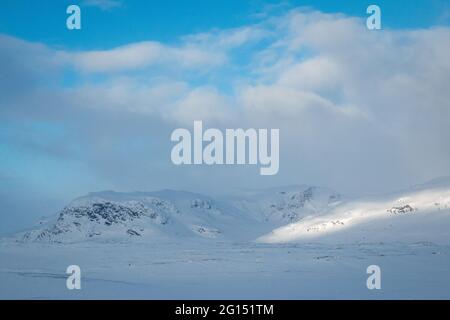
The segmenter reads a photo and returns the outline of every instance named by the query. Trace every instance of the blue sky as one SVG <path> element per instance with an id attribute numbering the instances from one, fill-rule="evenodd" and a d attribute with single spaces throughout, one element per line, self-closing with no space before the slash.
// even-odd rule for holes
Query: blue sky
<path id="1" fill-rule="evenodd" d="M 383 8 L 383 27 L 388 28 L 407 28 L 426 27 L 439 24 L 446 24 L 450 22 L 448 0 L 405 0 L 363 1 L 359 0 L 349 1 L 311 0 L 289 1 L 233 0 L 223 1 L 198 0 L 188 1 L 177 0 L 157 1 L 135 0 L 103 0 L 106 4 L 113 3 L 109 6 L 89 5 L 89 1 L 55 1 L 51 0 L 33 1 L 18 0 L 16 1 L 2 1 L 2 9 L 0 13 L 0 31 L 20 38 L 73 48 L 89 49 L 87 48 L 109 48 L 127 43 L 150 39 L 167 42 L 177 41 L 180 36 L 201 32 L 216 28 L 222 29 L 235 27 L 253 22 L 258 19 L 258 13 L 265 12 L 274 13 L 300 6 L 311 7 L 324 12 L 339 12 L 354 16 L 365 17 L 365 10 L 369 4 L 375 3 Z M 83 32 L 68 32 L 65 27 L 66 9 L 69 4 L 77 4 L 82 8 L 83 18 Z"/>
<path id="2" fill-rule="evenodd" d="M 128 191 L 170 188 L 210 193 L 222 193 L 242 188 L 264 187 L 304 183 L 331 187 L 340 192 L 383 192 L 401 188 L 443 175 L 449 175 L 450 149 L 447 138 L 450 134 L 449 88 L 450 78 L 450 37 L 448 1 L 376 1 L 382 11 L 383 31 L 370 31 L 364 26 L 368 1 L 294 1 L 281 3 L 273 1 L 149 1 L 79 0 L 82 11 L 82 30 L 66 30 L 66 8 L 72 1 L 41 1 L 1 1 L 0 10 L 0 202 L 2 206 L 0 232 L 12 231 L 27 226 L 39 216 L 52 214 L 74 198 L 92 191 L 107 190 Z M 175 128 L 192 126 L 193 120 L 203 120 L 206 127 L 280 128 L 280 173 L 272 177 L 260 177 L 256 167 L 175 167 L 170 160 L 170 134 Z"/>

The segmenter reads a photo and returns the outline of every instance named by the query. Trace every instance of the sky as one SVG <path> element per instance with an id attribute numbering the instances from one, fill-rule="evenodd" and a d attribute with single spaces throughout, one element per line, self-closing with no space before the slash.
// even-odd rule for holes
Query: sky
<path id="1" fill-rule="evenodd" d="M 450 174 L 450 107 L 450 28 L 450 6 L 448 1 L 234 1 L 122 1 L 118 0 L 42 1 L 19 1 L 1 1 L 0 10 L 0 234 L 28 226 L 40 216 L 52 214 L 77 196 L 98 190 L 140 191 L 170 188 L 216 194 L 235 192 L 239 189 L 297 184 L 307 184 L 331 187 L 342 193 L 387 192 Z M 192 128 L 193 120 L 202 120 L 208 128 L 280 128 L 280 170 L 277 175 L 261 177 L 257 166 L 174 166 L 170 159 L 170 132 L 179 127 Z M 382 30 L 366 29 L 366 7 L 373 2 L 381 7 Z M 66 7 L 76 3 L 81 7 L 82 30 L 66 29 Z"/>

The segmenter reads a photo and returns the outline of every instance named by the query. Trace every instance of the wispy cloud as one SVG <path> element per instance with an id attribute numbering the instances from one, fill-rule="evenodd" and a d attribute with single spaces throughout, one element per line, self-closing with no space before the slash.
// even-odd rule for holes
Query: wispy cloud
<path id="1" fill-rule="evenodd" d="M 90 51 L 74 53 L 67 53 L 67 58 L 71 60 L 82 72 L 114 72 L 127 71 L 145 68 L 153 66 L 177 66 L 181 68 L 198 68 L 219 65 L 225 61 L 225 56 L 220 52 L 215 52 L 197 47 L 191 46 L 176 47 L 166 46 L 158 42 L 140 42 L 108 50 L 100 51 Z"/>
<path id="2" fill-rule="evenodd" d="M 97 7 L 101 9 L 102 10 L 110 10 L 116 8 L 121 7 L 123 4 L 121 0 L 84 0 L 83 4 L 87 6 Z"/>

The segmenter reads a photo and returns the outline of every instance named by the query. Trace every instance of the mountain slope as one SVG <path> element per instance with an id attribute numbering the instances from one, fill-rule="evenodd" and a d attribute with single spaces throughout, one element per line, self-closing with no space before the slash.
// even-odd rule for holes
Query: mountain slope
<path id="1" fill-rule="evenodd" d="M 387 195 L 367 197 L 342 202 L 330 210 L 286 225 L 275 229 L 271 232 L 258 238 L 258 241 L 268 243 L 307 241 L 316 239 L 338 241 L 360 241 L 369 240 L 374 241 L 401 240 L 415 241 L 432 240 L 442 242 L 449 242 L 448 231 L 450 227 L 450 180 L 445 179 L 417 186 L 405 191 Z"/>
<path id="2" fill-rule="evenodd" d="M 298 186 L 293 186 L 273 188 L 265 190 L 247 192 L 237 197 L 230 199 L 233 205 L 252 214 L 257 219 L 262 220 L 277 225 L 282 225 L 300 220 L 308 216 L 326 212 L 331 209 L 340 204 L 343 196 L 328 188 L 304 185 Z"/>
<path id="3" fill-rule="evenodd" d="M 20 235 L 25 241 L 70 242 L 97 239 L 105 240 L 144 239 L 151 239 L 198 238 L 237 239 L 254 235 L 250 232 L 246 232 L 245 228 L 254 224 L 251 219 L 247 219 L 239 210 L 228 205 L 199 194 L 177 191 L 166 190 L 164 191 L 145 193 L 141 192 L 129 193 L 105 192 L 93 193 L 75 200 L 63 209 L 57 216 L 38 228 Z"/>

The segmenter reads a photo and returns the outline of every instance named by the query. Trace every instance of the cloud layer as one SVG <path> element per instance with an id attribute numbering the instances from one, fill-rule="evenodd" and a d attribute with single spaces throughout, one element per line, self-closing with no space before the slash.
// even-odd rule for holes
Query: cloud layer
<path id="1" fill-rule="evenodd" d="M 25 190 L 39 189 L 48 195 L 84 193 L 102 188 L 125 190 L 165 188 L 183 188 L 204 191 L 221 191 L 237 187 L 300 183 L 320 184 L 351 192 L 389 190 L 450 173 L 450 144 L 450 89 L 450 29 L 445 27 L 414 30 L 367 31 L 364 20 L 338 14 L 326 14 L 316 11 L 294 10 L 281 16 L 266 17 L 254 24 L 228 30 L 214 30 L 200 34 L 186 35 L 173 45 L 152 41 L 132 43 L 108 50 L 73 51 L 25 41 L 5 35 L 0 36 L 0 87 L 1 145 L 4 156 L 1 174 L 6 174 Z M 170 132 L 179 126 L 191 127 L 194 120 L 202 120 L 206 126 L 223 128 L 252 127 L 281 129 L 281 153 L 280 174 L 270 179 L 259 177 L 256 167 L 174 167 L 170 161 Z"/>

